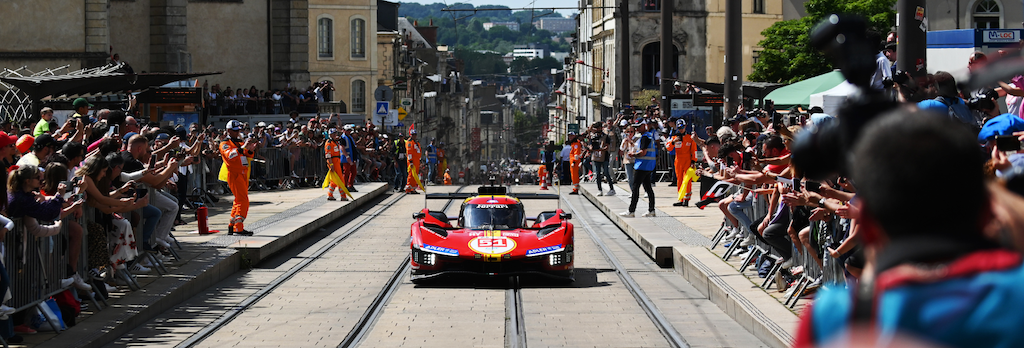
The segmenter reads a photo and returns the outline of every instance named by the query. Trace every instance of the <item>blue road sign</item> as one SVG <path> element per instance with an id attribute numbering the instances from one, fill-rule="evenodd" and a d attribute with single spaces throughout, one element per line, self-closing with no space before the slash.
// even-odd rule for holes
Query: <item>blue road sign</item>
<path id="1" fill-rule="evenodd" d="M 387 116 L 390 110 L 390 106 L 388 101 L 377 101 L 376 103 L 375 114 L 379 116 Z"/>

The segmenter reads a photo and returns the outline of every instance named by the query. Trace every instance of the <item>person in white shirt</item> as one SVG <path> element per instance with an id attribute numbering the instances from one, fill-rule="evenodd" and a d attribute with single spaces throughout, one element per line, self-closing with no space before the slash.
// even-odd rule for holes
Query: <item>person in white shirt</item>
<path id="1" fill-rule="evenodd" d="M 888 43 L 876 56 L 876 70 L 871 78 L 871 87 L 877 90 L 884 90 L 885 87 L 883 82 L 885 78 L 892 78 L 891 64 L 897 59 L 896 50 L 896 43 Z"/>

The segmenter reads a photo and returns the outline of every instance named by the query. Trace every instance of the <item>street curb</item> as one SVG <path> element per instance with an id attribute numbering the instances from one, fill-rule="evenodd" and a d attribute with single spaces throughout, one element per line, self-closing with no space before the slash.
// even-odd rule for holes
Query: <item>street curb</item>
<path id="1" fill-rule="evenodd" d="M 664 268 L 672 267 L 673 263 L 673 247 L 678 246 L 684 246 L 686 245 L 663 229 L 659 228 L 642 232 L 633 226 L 624 222 L 625 217 L 620 216 L 608 206 L 599 200 L 588 190 L 582 185 L 580 189 L 581 194 L 585 197 L 600 210 L 621 229 L 650 257 L 660 266 Z"/>
<path id="2" fill-rule="evenodd" d="M 662 267 L 671 268 L 683 277 L 734 320 L 756 337 L 774 348 L 786 348 L 791 346 L 793 336 L 764 312 L 779 317 L 793 319 L 783 324 L 792 324 L 795 329 L 798 318 L 777 300 L 763 291 L 744 276 L 705 247 L 687 245 L 660 227 L 639 218 L 632 219 L 636 225 L 647 224 L 653 225 L 636 227 L 628 223 L 611 208 L 591 193 L 585 186 L 581 186 L 581 193 L 634 241 L 649 257 Z M 715 272 L 718 267 L 726 267 L 735 274 Z M 735 276 L 734 279 L 726 279 L 727 276 Z M 754 302 L 764 304 L 759 307 Z"/>
<path id="3" fill-rule="evenodd" d="M 280 251 L 309 233 L 354 210 L 387 191 L 388 185 L 384 184 L 344 205 L 299 226 L 280 238 L 287 241 L 266 243 L 266 250 L 251 248 L 213 247 L 203 251 L 197 256 L 179 267 L 174 273 L 165 275 L 157 279 L 141 290 L 134 291 L 118 301 L 114 306 L 95 313 L 92 317 L 42 343 L 37 347 L 66 347 L 68 342 L 75 342 L 74 346 L 83 348 L 102 347 L 117 340 L 132 330 L 193 297 L 230 276 L 242 268 L 243 254 L 257 252 L 255 262 L 266 258 L 274 252 Z"/>
<path id="4" fill-rule="evenodd" d="M 261 261 L 286 248 L 293 243 L 346 214 L 350 213 L 360 207 L 366 202 L 371 200 L 389 190 L 389 185 L 383 184 L 377 188 L 328 213 L 324 215 L 316 216 L 316 211 L 303 212 L 293 216 L 290 220 L 281 221 L 276 224 L 284 227 L 297 221 L 301 221 L 305 218 L 313 218 L 312 220 L 295 227 L 285 234 L 276 238 L 269 242 L 257 247 L 248 247 L 239 242 L 228 247 L 236 249 L 242 254 L 242 261 L 254 266 Z"/>

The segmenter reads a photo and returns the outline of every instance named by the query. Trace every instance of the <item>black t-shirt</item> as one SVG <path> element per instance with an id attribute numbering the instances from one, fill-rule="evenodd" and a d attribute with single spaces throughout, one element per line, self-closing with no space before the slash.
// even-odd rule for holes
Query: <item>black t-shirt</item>
<path id="1" fill-rule="evenodd" d="M 607 155 L 608 151 L 598 151 L 603 147 L 610 142 L 606 133 L 600 132 L 597 133 L 592 133 L 589 137 L 590 150 L 593 152 L 600 152 L 599 158 L 595 157 L 594 159 L 600 162 L 607 160 Z"/>

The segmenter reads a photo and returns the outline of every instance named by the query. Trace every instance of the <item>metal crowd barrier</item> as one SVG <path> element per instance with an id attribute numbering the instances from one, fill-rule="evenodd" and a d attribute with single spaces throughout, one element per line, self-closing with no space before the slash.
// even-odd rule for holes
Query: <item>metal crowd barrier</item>
<path id="1" fill-rule="evenodd" d="M 807 288 L 815 284 L 841 284 L 846 281 L 844 265 L 828 253 L 826 247 L 831 246 L 836 246 L 848 236 L 848 219 L 844 225 L 837 216 L 830 220 L 810 222 L 812 245 L 805 245 L 806 248 L 813 248 L 821 259 L 824 266 L 822 267 L 804 250 L 792 250 L 793 264 L 802 266 L 803 270 L 786 296 L 784 304 L 793 308 Z M 776 262 L 760 285 L 766 290 L 770 287 L 781 268 L 782 258 L 773 247 L 761 238 L 756 238 L 750 250 L 745 257 L 739 269 L 742 274 L 755 260 L 763 260 L 763 257 L 771 258 Z M 767 195 L 756 195 L 754 199 L 752 206 L 744 211 L 752 221 L 757 221 L 766 216 L 772 207 L 768 206 Z M 713 238 L 711 249 L 715 248 L 724 238 L 731 224 L 724 217 L 722 226 Z M 739 238 L 725 252 L 723 259 L 727 260 L 736 254 L 739 248 Z M 754 267 L 760 267 L 760 261 Z"/>

